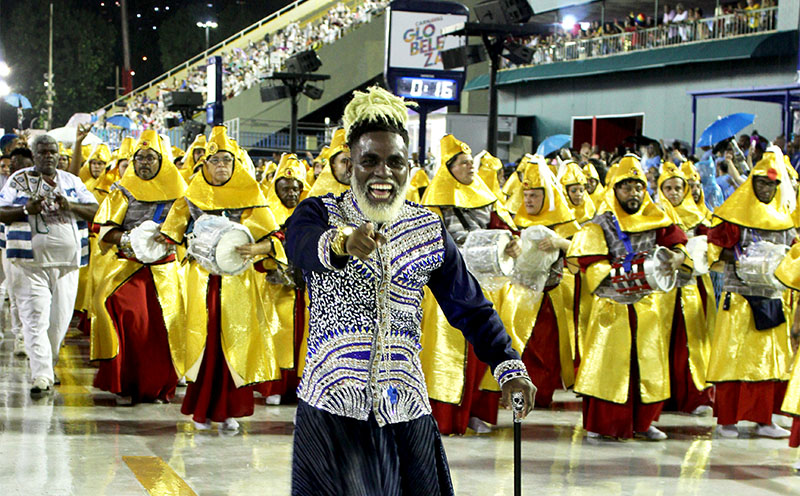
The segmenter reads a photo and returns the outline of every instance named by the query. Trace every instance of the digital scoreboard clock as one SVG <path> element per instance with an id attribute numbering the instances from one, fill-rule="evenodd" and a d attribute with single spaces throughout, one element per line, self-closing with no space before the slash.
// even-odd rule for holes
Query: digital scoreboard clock
<path id="1" fill-rule="evenodd" d="M 405 98 L 448 101 L 457 101 L 459 92 L 458 80 L 454 79 L 431 78 L 417 77 L 399 77 L 396 81 L 396 94 Z"/>

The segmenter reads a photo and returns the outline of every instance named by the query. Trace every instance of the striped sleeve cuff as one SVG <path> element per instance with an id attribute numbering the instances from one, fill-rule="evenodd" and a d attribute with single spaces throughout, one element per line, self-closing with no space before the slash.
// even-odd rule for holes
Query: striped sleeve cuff
<path id="1" fill-rule="evenodd" d="M 520 359 L 511 359 L 501 362 L 495 369 L 493 374 L 499 385 L 502 388 L 507 381 L 517 378 L 522 377 L 530 380 L 524 364 Z"/>

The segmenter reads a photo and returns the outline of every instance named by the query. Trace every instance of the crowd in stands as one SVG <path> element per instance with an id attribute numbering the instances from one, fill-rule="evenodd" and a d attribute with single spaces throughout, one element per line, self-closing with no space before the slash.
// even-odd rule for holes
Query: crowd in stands
<path id="1" fill-rule="evenodd" d="M 775 28 L 777 15 L 777 0 L 748 0 L 720 4 L 710 17 L 699 7 L 684 8 L 684 4 L 664 5 L 661 20 L 642 13 L 631 12 L 626 18 L 603 23 L 599 20 L 588 22 L 577 22 L 570 27 L 559 24 L 554 25 L 551 32 L 528 38 L 524 43 L 534 51 L 532 65 L 537 65 L 561 61 L 608 55 L 640 49 L 654 48 L 676 44 L 771 30 Z M 505 67 L 514 67 L 510 62 L 504 61 Z M 614 36 L 628 33 L 628 36 Z"/>
<path id="2" fill-rule="evenodd" d="M 311 49 L 317 49 L 323 45 L 333 43 L 349 31 L 362 24 L 370 22 L 373 17 L 382 13 L 388 4 L 388 0 L 364 0 L 352 9 L 340 1 L 318 20 L 304 23 L 292 22 L 283 29 L 265 36 L 263 40 L 256 42 L 251 41 L 246 48 L 232 48 L 222 53 L 223 67 L 223 94 L 226 100 L 232 98 L 257 84 L 260 78 L 281 69 L 286 59 L 294 54 Z M 163 100 L 164 95 L 172 91 L 194 91 L 206 94 L 206 69 L 203 62 L 189 69 L 185 79 L 165 81 L 158 85 L 158 95 L 153 99 L 142 92 L 131 99 L 122 113 L 129 117 L 141 128 L 162 130 L 166 129 L 166 118 L 179 115 L 166 110 Z"/>

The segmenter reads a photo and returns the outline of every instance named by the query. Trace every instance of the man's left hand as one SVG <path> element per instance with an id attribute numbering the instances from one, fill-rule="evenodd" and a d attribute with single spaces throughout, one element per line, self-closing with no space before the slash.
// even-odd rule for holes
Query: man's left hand
<path id="1" fill-rule="evenodd" d="M 511 409 L 511 402 L 512 394 L 518 392 L 522 393 L 524 401 L 524 409 L 518 418 L 525 418 L 533 408 L 536 388 L 530 380 L 524 377 L 517 377 L 506 382 L 502 388 L 501 404 L 507 409 Z"/>
<path id="2" fill-rule="evenodd" d="M 68 199 L 63 196 L 59 195 L 57 196 L 56 197 L 56 204 L 60 210 L 62 210 L 66 212 L 70 212 L 72 208 L 70 203 Z"/>
<path id="3" fill-rule="evenodd" d="M 518 237 L 514 236 L 511 240 L 506 246 L 504 250 L 504 253 L 511 258 L 515 258 L 519 257 L 522 253 L 522 249 L 520 241 Z"/>

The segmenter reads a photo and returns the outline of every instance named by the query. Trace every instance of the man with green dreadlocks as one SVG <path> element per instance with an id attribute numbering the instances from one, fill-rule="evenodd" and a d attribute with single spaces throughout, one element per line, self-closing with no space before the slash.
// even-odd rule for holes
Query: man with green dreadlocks
<path id="1" fill-rule="evenodd" d="M 522 393 L 525 405 L 521 415 L 525 417 L 533 404 L 534 387 L 499 318 L 485 297 L 439 217 L 421 206 L 405 201 L 409 181 L 407 117 L 407 102 L 377 87 L 356 94 L 346 108 L 343 120 L 351 156 L 351 189 L 341 194 L 307 199 L 300 203 L 288 222 L 286 248 L 292 263 L 303 270 L 310 302 L 309 336 L 305 370 L 299 388 L 293 458 L 292 495 L 374 495 L 397 496 L 405 494 L 451 495 L 453 490 L 441 439 L 432 416 L 420 359 L 421 307 L 424 285 L 431 290 L 451 324 L 462 331 L 480 359 L 490 365 L 508 404 L 512 393 Z"/>

